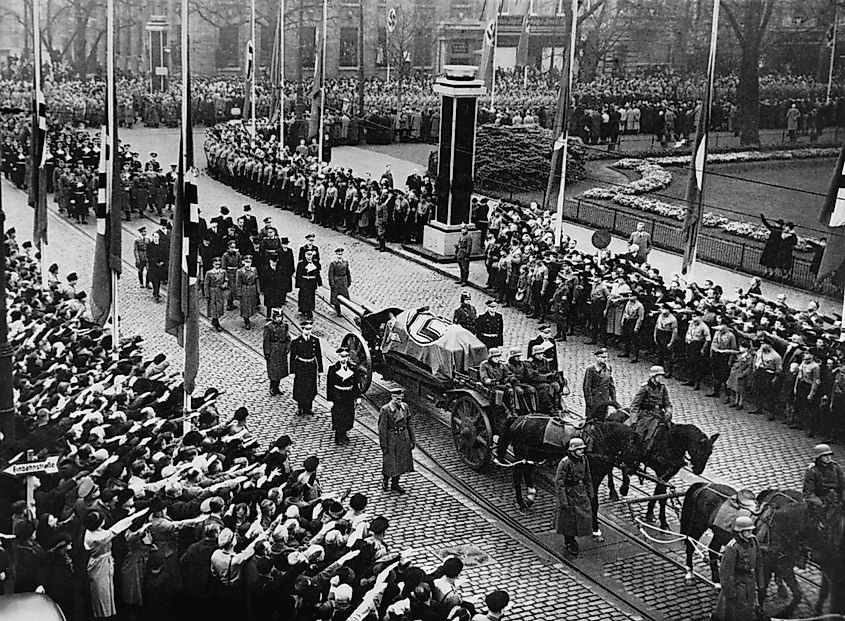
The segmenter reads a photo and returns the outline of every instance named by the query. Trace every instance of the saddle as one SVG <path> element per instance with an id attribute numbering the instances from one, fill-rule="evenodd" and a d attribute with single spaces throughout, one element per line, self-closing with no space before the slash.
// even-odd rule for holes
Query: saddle
<path id="1" fill-rule="evenodd" d="M 759 511 L 759 507 L 755 497 L 751 490 L 740 490 L 734 495 L 726 499 L 715 509 L 710 521 L 712 525 L 728 532 L 732 532 L 734 522 L 737 517 L 742 516 L 757 518 Z"/>

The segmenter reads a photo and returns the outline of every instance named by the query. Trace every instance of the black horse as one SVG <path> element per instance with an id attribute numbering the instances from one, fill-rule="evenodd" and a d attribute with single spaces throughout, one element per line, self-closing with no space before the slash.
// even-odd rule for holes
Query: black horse
<path id="1" fill-rule="evenodd" d="M 696 426 L 691 424 L 673 424 L 668 427 L 661 425 L 655 434 L 651 449 L 644 454 L 642 465 L 653 470 L 657 479 L 654 495 L 658 497 L 667 493 L 667 484 L 687 462 L 688 457 L 692 472 L 697 475 L 702 474 L 712 453 L 713 446 L 720 434 L 716 433 L 709 437 Z M 659 515 L 661 529 L 669 529 L 665 514 L 667 500 L 664 496 L 659 501 L 660 508 Z M 648 503 L 644 521 L 654 522 L 654 510 L 658 500 L 653 498 Z M 629 484 L 629 473 L 623 469 L 623 489 L 627 489 Z M 621 409 L 608 418 L 619 420 L 617 416 L 628 417 Z"/>
<path id="2" fill-rule="evenodd" d="M 808 550 L 822 570 L 823 579 L 815 612 L 820 613 L 829 593 L 833 592 L 833 612 L 842 612 L 845 573 L 843 573 L 842 512 L 837 507 L 822 515 L 809 513 L 800 492 L 793 490 L 765 490 L 756 496 L 751 518 L 756 521 L 756 534 L 764 556 L 765 587 L 769 585 L 772 576 L 786 584 L 791 592 L 791 600 L 774 616 L 789 617 L 801 601 L 802 593 L 794 572 L 794 567 L 804 567 Z M 699 539 L 708 529 L 713 535 L 709 548 L 710 564 L 713 581 L 719 583 L 718 554 L 733 536 L 726 524 L 714 524 L 715 515 L 725 503 L 731 502 L 737 491 L 726 485 L 707 483 L 694 483 L 686 492 L 682 511 L 680 532 L 688 537 L 686 544 L 687 579 L 692 579 L 692 562 L 693 544 L 689 539 Z M 765 601 L 766 587 L 760 592 L 761 604 Z"/>
<path id="3" fill-rule="evenodd" d="M 613 467 L 617 466 L 635 471 L 642 456 L 642 443 L 637 434 L 628 426 L 615 422 L 589 423 L 581 428 L 561 423 L 558 419 L 538 414 L 515 417 L 507 422 L 499 438 L 497 449 L 497 457 L 500 462 L 505 463 L 508 448 L 513 447 L 513 458 L 516 463 L 513 467 L 516 498 L 520 509 L 525 510 L 532 504 L 536 493 L 533 480 L 534 467 L 539 462 L 547 461 L 557 463 L 567 454 L 568 441 L 573 437 L 581 437 L 587 444 L 587 456 L 590 466 L 594 491 L 598 490 L 602 480 L 611 474 Z M 598 501 L 595 493 L 593 499 L 593 531 L 599 532 L 597 520 Z M 523 478 L 528 486 L 527 503 L 522 494 Z"/>
<path id="4" fill-rule="evenodd" d="M 845 614 L 845 515 L 841 506 L 818 508 L 800 501 L 801 493 L 793 490 L 782 490 L 777 493 L 797 499 L 793 502 L 786 502 L 774 512 L 768 535 L 763 537 L 766 565 L 766 585 L 772 573 L 785 579 L 792 593 L 792 599 L 781 616 L 786 616 L 794 610 L 801 598 L 801 592 L 793 573 L 793 566 L 803 566 L 808 552 L 810 559 L 818 565 L 822 573 L 822 582 L 815 608 L 816 614 L 820 614 L 827 599 L 831 597 L 830 613 Z"/>

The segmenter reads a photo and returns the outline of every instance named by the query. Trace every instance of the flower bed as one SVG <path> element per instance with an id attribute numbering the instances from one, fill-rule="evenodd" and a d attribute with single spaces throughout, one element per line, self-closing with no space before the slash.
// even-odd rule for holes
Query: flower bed
<path id="1" fill-rule="evenodd" d="M 690 162 L 690 156 L 675 156 L 646 160 L 627 158 L 616 163 L 613 167 L 637 170 L 643 178 L 621 186 L 610 188 L 592 188 L 581 194 L 584 198 L 610 201 L 627 208 L 683 222 L 686 212 L 686 207 L 651 198 L 642 197 L 638 195 L 664 188 L 671 182 L 671 175 L 662 165 L 678 165 Z M 838 156 L 838 149 L 832 148 L 804 149 L 784 151 L 724 153 L 708 155 L 708 162 L 721 163 L 744 162 Z M 716 228 L 730 235 L 765 243 L 770 231 L 764 226 L 732 219 L 705 211 L 702 217 L 702 225 L 707 228 Z M 818 239 L 799 236 L 796 250 L 805 252 L 813 249 L 809 241 L 818 243 Z"/>

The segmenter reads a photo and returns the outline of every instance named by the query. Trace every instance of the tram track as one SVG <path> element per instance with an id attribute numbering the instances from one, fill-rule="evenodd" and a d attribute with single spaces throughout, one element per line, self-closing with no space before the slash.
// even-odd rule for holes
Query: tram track
<path id="1" fill-rule="evenodd" d="M 527 527 L 520 518 L 504 510 L 450 470 L 442 466 L 437 455 L 418 443 L 417 450 L 425 456 L 424 464 L 417 460 L 423 471 L 459 493 L 483 510 L 492 519 L 503 526 L 530 548 L 536 549 L 559 562 L 560 566 L 579 577 L 605 599 L 618 605 L 636 619 L 668 619 L 673 617 L 664 613 L 637 597 L 622 594 L 612 583 L 584 570 L 579 563 L 545 541 L 533 530 Z M 613 532 L 645 551 L 658 557 L 664 562 L 685 571 L 684 563 L 644 541 L 612 517 L 600 514 L 599 519 L 603 528 Z M 329 313 L 314 310 L 321 319 L 341 331 L 341 335 L 358 329 L 350 320 L 340 321 Z M 388 390 L 386 383 L 374 377 L 373 384 L 376 393 L 363 396 L 377 412 L 379 406 L 378 397 L 386 394 Z M 235 332 L 224 328 L 222 334 L 260 355 L 264 355 L 259 349 Z M 76 226 L 52 208 L 54 216 L 95 242 L 97 237 L 86 229 Z M 358 423 L 372 437 L 378 438 L 377 427 L 366 417 L 358 417 Z M 282 311 L 290 325 L 299 331 L 299 322 L 286 306 Z M 541 473 L 545 490 L 554 493 L 550 478 Z M 437 415 L 431 418 L 447 430 L 450 426 L 442 417 Z M 711 582 L 699 574 L 695 574 L 697 582 L 712 586 Z M 122 229 L 134 236 L 138 233 L 123 221 Z M 502 497 L 506 499 L 513 490 L 506 484 Z M 799 578 L 817 588 L 818 584 L 799 574 Z M 201 312 L 202 321 L 210 327 L 210 320 Z M 698 476 L 700 480 L 714 482 L 704 477 Z M 144 218 L 156 221 L 145 213 Z M 632 484 L 632 489 L 644 491 Z M 333 355 L 326 355 L 328 359 L 333 360 Z M 325 301 L 323 294 L 317 296 Z M 490 475 L 489 468 L 485 475 Z"/>

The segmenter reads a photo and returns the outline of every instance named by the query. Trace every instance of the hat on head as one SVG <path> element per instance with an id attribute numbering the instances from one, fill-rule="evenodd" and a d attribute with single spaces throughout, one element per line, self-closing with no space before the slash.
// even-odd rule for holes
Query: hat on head
<path id="1" fill-rule="evenodd" d="M 309 320 L 303 320 L 300 324 L 301 329 L 302 328 L 309 327 L 313 327 L 313 321 Z"/>
<path id="2" fill-rule="evenodd" d="M 338 607 L 345 607 L 352 603 L 353 595 L 353 590 L 351 586 L 345 583 L 339 585 L 334 591 L 334 596 L 335 602 Z"/>
<path id="3" fill-rule="evenodd" d="M 653 377 L 659 375 L 664 375 L 666 374 L 665 370 L 663 366 L 655 365 L 650 368 L 650 377 Z"/>
<path id="4" fill-rule="evenodd" d="M 267 224 L 270 224 L 272 220 L 271 217 L 268 216 L 263 219 L 263 222 Z"/>
<path id="5" fill-rule="evenodd" d="M 234 420 L 240 421 L 244 421 L 250 415 L 248 410 L 245 406 L 241 406 L 234 412 Z"/>
<path id="6" fill-rule="evenodd" d="M 306 471 L 316 471 L 319 464 L 319 460 L 317 456 L 312 455 L 307 458 L 303 461 L 303 466 Z"/>
<path id="7" fill-rule="evenodd" d="M 389 521 L 386 517 L 382 516 L 378 516 L 373 519 L 370 525 L 369 529 L 372 533 L 376 534 L 380 534 L 385 532 L 389 526 Z"/>
<path id="8" fill-rule="evenodd" d="M 444 561 L 442 566 L 444 574 L 448 577 L 453 578 L 457 577 L 463 569 L 464 565 L 460 558 L 456 557 L 449 557 Z"/>
<path id="9" fill-rule="evenodd" d="M 349 349 L 346 347 L 342 346 L 336 349 L 336 353 L 341 354 L 347 354 L 349 353 Z"/>
<path id="10" fill-rule="evenodd" d="M 405 394 L 405 390 L 403 386 L 399 385 L 392 387 L 389 391 L 391 395 L 403 395 Z"/>
<path id="11" fill-rule="evenodd" d="M 326 509 L 326 514 L 335 519 L 339 519 L 343 516 L 344 510 L 342 504 L 336 501 L 332 501 Z"/>
<path id="12" fill-rule="evenodd" d="M 606 348 L 601 348 L 597 350 L 596 350 L 594 355 L 598 357 L 599 356 L 607 355 L 608 351 Z"/>
<path id="13" fill-rule="evenodd" d="M 488 353 L 490 358 L 491 357 L 500 356 L 501 352 L 500 348 L 496 347 L 491 347 L 493 348 L 490 348 Z"/>
<path id="14" fill-rule="evenodd" d="M 520 348 L 516 346 L 512 346 L 509 350 L 509 357 L 514 358 L 512 357 L 517 357 L 521 356 L 521 348 Z"/>
<path id="15" fill-rule="evenodd" d="M 313 239 L 315 238 L 315 234 L 313 233 L 309 233 L 305 235 L 306 240 L 307 239 Z"/>
<path id="16" fill-rule="evenodd" d="M 234 533 L 230 528 L 225 528 L 221 530 L 217 537 L 217 543 L 218 547 L 226 547 L 233 541 L 234 537 Z"/>
<path id="17" fill-rule="evenodd" d="M 145 226 L 141 226 L 138 230 L 139 232 L 144 233 L 148 230 L 146 228 Z"/>
<path id="18" fill-rule="evenodd" d="M 491 299 L 489 300 L 487 300 L 485 304 L 489 307 L 494 306 L 497 304 L 495 300 Z"/>
<path id="19" fill-rule="evenodd" d="M 283 244 L 288 244 L 289 242 L 289 238 L 287 237 L 281 237 L 280 239 L 280 243 Z"/>
<path id="20" fill-rule="evenodd" d="M 250 211 L 251 211 L 251 205 L 247 204 L 243 206 L 243 211 L 247 212 Z"/>
<path id="21" fill-rule="evenodd" d="M 74 272 L 72 272 L 68 274 L 67 279 L 68 281 L 77 280 L 78 280 L 78 275 Z"/>
<path id="22" fill-rule="evenodd" d="M 95 487 L 95 484 L 93 480 L 90 476 L 86 476 L 81 479 L 77 490 L 77 494 L 80 499 L 85 498 L 92 493 Z"/>
<path id="23" fill-rule="evenodd" d="M 471 295 L 469 291 L 464 290 L 464 291 L 461 292 L 461 300 L 470 299 L 471 297 Z"/>
<path id="24" fill-rule="evenodd" d="M 538 331 L 543 332 L 548 331 L 551 329 L 549 325 L 545 324 L 538 326 Z"/>

